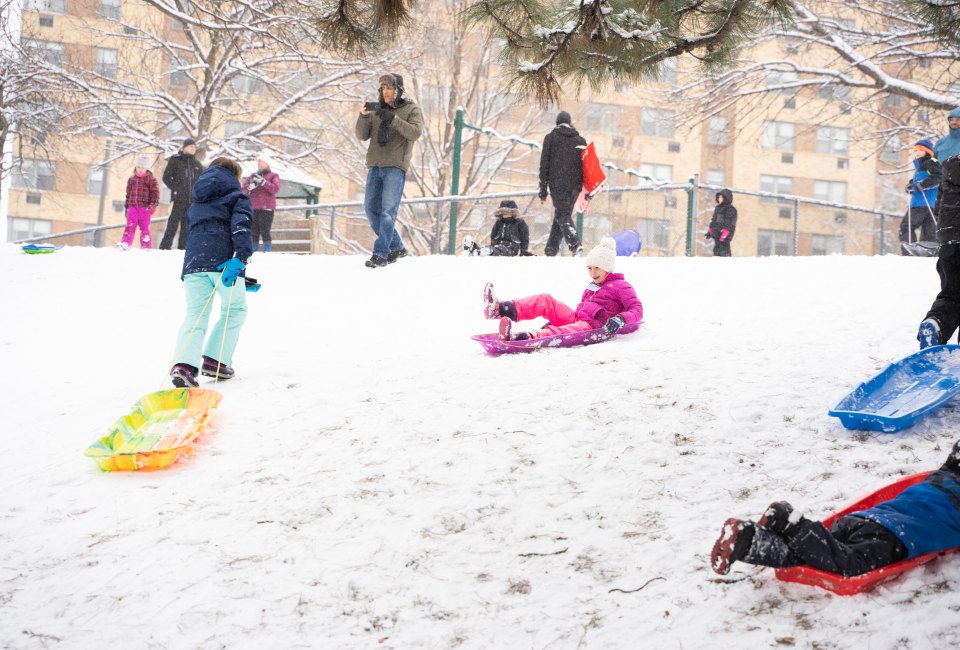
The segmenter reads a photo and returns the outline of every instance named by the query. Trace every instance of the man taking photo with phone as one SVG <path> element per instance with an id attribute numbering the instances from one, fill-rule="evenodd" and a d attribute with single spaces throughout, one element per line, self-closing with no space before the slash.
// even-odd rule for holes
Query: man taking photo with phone
<path id="1" fill-rule="evenodd" d="M 369 269 L 385 266 L 408 254 L 396 227 L 396 221 L 414 143 L 423 133 L 423 117 L 420 108 L 412 101 L 404 97 L 403 79 L 400 74 L 382 74 L 379 79 L 379 102 L 367 102 L 361 107 L 355 128 L 356 135 L 362 141 L 370 140 L 366 157 L 368 170 L 365 189 L 364 208 L 371 227 L 377 236 L 371 258 L 364 263 Z"/>

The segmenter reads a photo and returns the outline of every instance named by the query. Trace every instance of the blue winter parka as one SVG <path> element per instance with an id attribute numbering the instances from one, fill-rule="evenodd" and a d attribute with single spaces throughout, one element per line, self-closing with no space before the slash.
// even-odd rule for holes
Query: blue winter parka
<path id="1" fill-rule="evenodd" d="M 941 469 L 932 473 L 922 482 L 908 488 L 892 499 L 867 510 L 850 514 L 870 520 L 883 526 L 896 535 L 908 550 L 908 558 L 938 551 L 960 547 L 960 477 L 956 474 Z"/>
<path id="2" fill-rule="evenodd" d="M 200 175 L 193 188 L 192 202 L 187 213 L 187 238 L 182 275 L 203 272 L 216 272 L 218 266 L 235 256 L 245 263 L 252 254 L 253 245 L 251 231 L 253 214 L 251 200 L 242 190 L 239 180 L 229 171 L 223 167 L 215 166 L 209 168 Z"/>

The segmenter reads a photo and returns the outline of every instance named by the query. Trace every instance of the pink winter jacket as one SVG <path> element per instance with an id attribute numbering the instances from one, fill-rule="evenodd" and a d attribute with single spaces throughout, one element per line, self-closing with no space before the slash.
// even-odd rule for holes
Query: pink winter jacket
<path id="1" fill-rule="evenodd" d="M 580 303 L 575 310 L 577 320 L 590 322 L 593 328 L 598 328 L 603 326 L 609 318 L 620 314 L 626 324 L 638 323 L 642 320 L 643 312 L 642 304 L 636 295 L 634 288 L 624 278 L 623 274 L 615 273 L 609 273 L 599 289 L 595 291 L 588 287 L 584 292 Z"/>
<path id="2" fill-rule="evenodd" d="M 276 198 L 281 186 L 281 180 L 278 174 L 268 169 L 251 174 L 244 182 L 242 188 L 244 192 L 250 196 L 252 204 L 254 210 L 276 210 Z M 263 183 L 258 186 L 251 188 L 250 186 L 252 178 L 258 175 L 263 177 Z"/>

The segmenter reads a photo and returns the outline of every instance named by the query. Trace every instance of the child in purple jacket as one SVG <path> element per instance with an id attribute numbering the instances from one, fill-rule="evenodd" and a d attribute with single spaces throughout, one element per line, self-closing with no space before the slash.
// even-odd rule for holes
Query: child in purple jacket
<path id="1" fill-rule="evenodd" d="M 616 262 L 616 241 L 612 238 L 605 238 L 585 258 L 587 270 L 593 281 L 586 289 L 578 306 L 573 309 L 548 294 L 541 294 L 509 301 L 497 301 L 492 284 L 488 283 L 484 291 L 484 316 L 489 319 L 500 318 L 500 336 L 502 340 L 522 340 L 595 329 L 602 327 L 610 334 L 614 333 L 626 324 L 638 323 L 642 320 L 643 308 L 632 286 L 618 273 L 613 273 Z M 512 322 L 533 319 L 545 317 L 550 323 L 541 329 L 529 332 L 512 333 Z"/>
<path id="2" fill-rule="evenodd" d="M 244 181 L 242 189 L 251 199 L 253 210 L 253 225 L 252 234 L 254 250 L 258 250 L 262 238 L 264 252 L 270 252 L 272 248 L 272 236 L 271 231 L 277 202 L 276 198 L 281 186 L 281 180 L 278 174 L 271 170 L 269 161 L 264 156 L 257 160 L 258 171 L 252 174 Z"/>
<path id="3" fill-rule="evenodd" d="M 846 577 L 860 575 L 884 566 L 929 553 L 960 547 L 960 441 L 956 441 L 947 459 L 940 469 L 929 474 L 924 481 L 911 486 L 892 499 L 865 510 L 842 516 L 828 529 L 820 522 L 806 519 L 785 502 L 772 503 L 757 523 L 733 518 L 726 520 L 712 550 L 711 561 L 714 572 L 724 575 L 735 561 L 780 568 L 804 565 Z"/>

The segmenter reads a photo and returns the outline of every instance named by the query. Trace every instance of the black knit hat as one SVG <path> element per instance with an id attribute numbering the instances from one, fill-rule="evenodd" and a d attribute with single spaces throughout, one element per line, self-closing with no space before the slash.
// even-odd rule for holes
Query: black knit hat
<path id="1" fill-rule="evenodd" d="M 572 121 L 571 115 L 565 111 L 560 111 L 556 118 L 556 125 L 565 124 L 570 125 Z"/>
<path id="2" fill-rule="evenodd" d="M 192 138 L 186 138 L 183 142 L 182 148 L 184 148 L 191 145 L 196 145 L 196 141 Z"/>
<path id="3" fill-rule="evenodd" d="M 507 199 L 502 201 L 499 206 L 501 208 L 518 209 L 518 205 L 515 201 Z"/>

